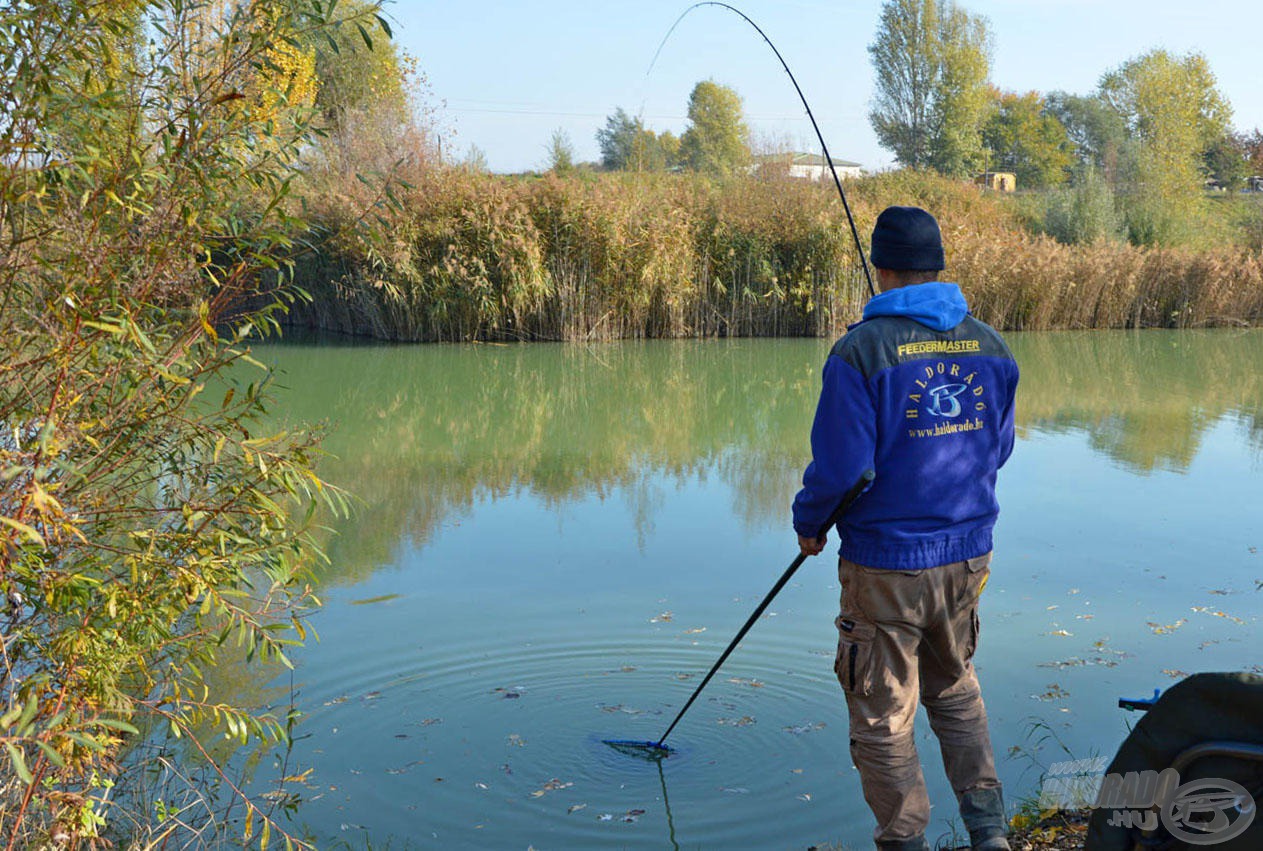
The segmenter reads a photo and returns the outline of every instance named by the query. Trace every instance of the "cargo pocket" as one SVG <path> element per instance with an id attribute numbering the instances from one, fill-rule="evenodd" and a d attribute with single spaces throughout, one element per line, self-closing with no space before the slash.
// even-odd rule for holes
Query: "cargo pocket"
<path id="1" fill-rule="evenodd" d="M 839 634 L 839 638 L 834 669 L 844 692 L 858 696 L 868 695 L 871 686 L 871 674 L 875 628 L 871 623 L 860 622 L 840 615 L 835 621 Z"/>
<path id="2" fill-rule="evenodd" d="M 964 658 L 967 662 L 972 659 L 976 651 L 978 643 L 980 630 L 980 622 L 978 614 L 978 608 L 975 604 L 970 611 L 970 634 Z"/>
<path id="3" fill-rule="evenodd" d="M 967 640 L 964 647 L 964 661 L 971 660 L 977 648 L 980 630 L 980 622 L 978 613 L 979 599 L 988 581 L 990 574 L 991 552 L 968 560 L 966 564 L 969 575 L 967 598 L 961 604 L 968 607 L 969 616 Z"/>

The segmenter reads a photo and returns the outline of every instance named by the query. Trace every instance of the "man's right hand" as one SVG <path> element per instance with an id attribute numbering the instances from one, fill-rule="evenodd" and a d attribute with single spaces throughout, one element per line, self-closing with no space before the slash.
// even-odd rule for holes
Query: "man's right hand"
<path id="1" fill-rule="evenodd" d="M 817 538 L 811 538 L 798 535 L 798 541 L 801 554 L 805 556 L 813 556 L 818 554 L 825 548 L 827 541 L 827 533 Z"/>

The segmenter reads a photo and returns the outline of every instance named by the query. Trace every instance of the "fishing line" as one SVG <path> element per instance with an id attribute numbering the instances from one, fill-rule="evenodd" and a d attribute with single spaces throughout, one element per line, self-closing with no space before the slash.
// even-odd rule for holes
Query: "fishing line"
<path id="1" fill-rule="evenodd" d="M 651 73 L 665 45 L 682 20 L 693 10 L 703 6 L 717 6 L 735 13 L 752 26 L 769 46 L 789 77 L 801 101 L 820 144 L 825 162 L 828 166 L 844 208 L 859 257 L 869 292 L 872 297 L 876 294 L 856 225 L 839 177 L 834 166 L 825 141 L 807 100 L 791 70 L 782 55 L 767 35 L 753 20 L 740 10 L 726 3 L 709 1 L 696 3 L 685 10 L 667 32 L 654 55 L 646 74 Z"/>

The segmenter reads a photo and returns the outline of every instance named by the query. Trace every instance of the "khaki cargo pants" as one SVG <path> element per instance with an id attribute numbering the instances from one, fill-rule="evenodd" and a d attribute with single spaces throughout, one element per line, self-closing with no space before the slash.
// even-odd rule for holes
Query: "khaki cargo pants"
<path id="1" fill-rule="evenodd" d="M 984 827 L 969 807 L 970 792 L 999 801 L 999 789 L 983 700 L 972 662 L 978 636 L 977 600 L 988 577 L 989 554 L 965 561 L 916 571 L 875 569 L 840 560 L 841 604 L 837 623 L 839 638 L 835 669 L 845 694 L 849 713 L 851 757 L 859 771 L 865 798 L 879 823 L 874 835 L 879 848 L 919 847 L 930 816 L 930 805 L 912 733 L 918 700 L 924 704 L 941 749 L 946 774 L 960 802 L 967 828 Z"/>

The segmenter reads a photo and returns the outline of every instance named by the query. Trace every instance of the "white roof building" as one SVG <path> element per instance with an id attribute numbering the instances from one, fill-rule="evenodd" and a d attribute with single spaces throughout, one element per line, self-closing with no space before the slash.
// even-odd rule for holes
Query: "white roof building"
<path id="1" fill-rule="evenodd" d="M 761 170 L 765 168 L 776 170 L 784 169 L 788 177 L 818 181 L 833 179 L 822 155 L 797 152 L 787 152 L 756 157 L 756 169 Z M 830 159 L 840 179 L 856 178 L 862 176 L 863 170 L 859 163 L 839 159 L 835 157 Z"/>

